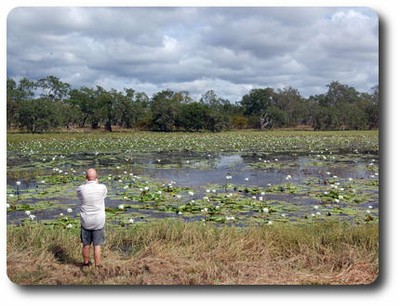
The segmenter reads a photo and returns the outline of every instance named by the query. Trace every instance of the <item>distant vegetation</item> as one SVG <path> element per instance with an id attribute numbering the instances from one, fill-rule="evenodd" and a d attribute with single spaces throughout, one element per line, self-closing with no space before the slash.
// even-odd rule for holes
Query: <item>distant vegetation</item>
<path id="1" fill-rule="evenodd" d="M 122 92 L 114 89 L 106 90 L 100 86 L 75 88 L 53 76 L 36 80 L 22 79 L 18 81 L 8 77 L 7 84 L 7 128 L 34 133 L 38 133 L 60 129 L 101 128 L 111 131 L 116 127 L 131 129 L 168 132 L 175 131 L 211 131 L 216 132 L 233 129 L 264 129 L 291 128 L 299 126 L 307 126 L 317 130 L 362 130 L 379 128 L 379 90 L 378 85 L 371 89 L 371 93 L 359 92 L 352 87 L 333 81 L 327 87 L 327 92 L 306 98 L 302 97 L 297 89 L 290 87 L 276 90 L 272 88 L 254 88 L 239 101 L 230 101 L 219 96 L 212 90 L 208 91 L 196 102 L 186 90 L 178 92 L 167 89 L 156 93 L 151 97 L 144 93 L 127 87 Z"/>

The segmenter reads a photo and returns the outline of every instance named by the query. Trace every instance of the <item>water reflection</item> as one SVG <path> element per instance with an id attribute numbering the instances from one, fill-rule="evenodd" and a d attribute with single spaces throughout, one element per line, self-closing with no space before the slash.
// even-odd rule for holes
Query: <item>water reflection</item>
<path id="1" fill-rule="evenodd" d="M 17 181 L 21 181 L 20 189 L 38 188 L 37 175 L 51 175 L 54 171 L 54 165 L 61 169 L 73 170 L 78 174 L 83 174 L 88 167 L 96 167 L 103 178 L 110 174 L 122 174 L 124 171 L 136 175 L 148 176 L 163 181 L 175 181 L 178 185 L 194 187 L 209 184 L 225 184 L 227 172 L 232 176 L 231 184 L 247 184 L 255 186 L 265 186 L 269 184 L 281 184 L 289 174 L 294 182 L 302 181 L 310 177 L 320 177 L 322 180 L 327 173 L 343 178 L 363 179 L 372 174 L 368 167 L 372 159 L 377 164 L 378 156 L 362 156 L 358 157 L 342 155 L 329 162 L 322 162 L 313 155 L 294 156 L 290 155 L 269 156 L 265 154 L 246 153 L 242 154 L 196 154 L 188 151 L 188 153 L 160 154 L 161 153 L 138 154 L 134 156 L 122 156 L 111 154 L 92 155 L 88 154 L 77 154 L 57 163 L 43 163 L 39 166 L 31 161 L 18 158 L 8 157 L 7 182 L 9 187 L 14 187 Z"/>

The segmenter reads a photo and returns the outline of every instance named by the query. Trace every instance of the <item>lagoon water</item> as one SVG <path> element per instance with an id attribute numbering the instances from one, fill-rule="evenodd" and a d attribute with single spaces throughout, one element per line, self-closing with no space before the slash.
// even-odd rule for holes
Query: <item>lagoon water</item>
<path id="1" fill-rule="evenodd" d="M 328 177 L 334 176 L 341 179 L 368 180 L 377 175 L 378 161 L 378 156 L 349 154 L 345 155 L 295 154 L 284 154 L 276 155 L 232 152 L 228 153 L 212 154 L 202 153 L 184 152 L 182 153 L 144 153 L 132 155 L 116 154 L 78 154 L 70 156 L 59 156 L 53 160 L 52 156 L 42 156 L 37 160 L 10 154 L 7 160 L 8 170 L 7 174 L 8 194 L 15 193 L 16 181 L 21 181 L 17 191 L 21 193 L 28 192 L 33 193 L 41 188 L 40 184 L 41 177 L 54 174 L 55 169 L 64 173 L 74 173 L 76 185 L 84 181 L 84 171 L 89 167 L 96 167 L 100 175 L 100 180 L 107 185 L 110 193 L 116 195 L 121 189 L 121 185 L 116 181 L 107 180 L 108 175 L 130 175 L 148 177 L 153 180 L 167 184 L 172 181 L 178 186 L 187 187 L 197 191 L 200 197 L 204 195 L 204 190 L 210 186 L 222 186 L 228 183 L 238 186 L 251 186 L 262 187 L 283 184 L 289 181 L 294 184 L 301 184 L 310 179 L 322 183 Z M 74 188 L 69 188 L 63 195 L 59 195 L 55 198 L 47 197 L 47 202 L 63 203 L 67 206 L 72 206 L 77 213 L 75 192 Z M 289 202 L 294 201 L 308 206 L 315 205 L 316 200 L 286 194 L 270 196 L 270 199 L 284 199 Z M 62 209 L 56 208 L 40 212 L 41 217 L 50 219 L 59 215 Z M 12 223 L 23 218 L 23 212 L 16 211 L 8 214 L 8 222 Z M 112 207 L 117 207 L 122 201 L 111 196 L 107 204 Z M 374 200 L 361 205 L 377 208 L 379 203 Z M 25 204 L 35 205 L 35 198 L 23 200 Z M 148 211 L 153 216 L 162 217 L 163 213 Z M 379 193 L 377 187 L 375 193 Z"/>

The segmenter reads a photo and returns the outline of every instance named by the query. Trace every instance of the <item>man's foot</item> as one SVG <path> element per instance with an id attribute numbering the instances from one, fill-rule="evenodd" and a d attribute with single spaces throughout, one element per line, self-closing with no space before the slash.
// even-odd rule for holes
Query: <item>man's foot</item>
<path id="1" fill-rule="evenodd" d="M 88 267 L 92 265 L 93 264 L 89 261 L 90 262 L 84 263 L 83 262 L 82 267 Z"/>

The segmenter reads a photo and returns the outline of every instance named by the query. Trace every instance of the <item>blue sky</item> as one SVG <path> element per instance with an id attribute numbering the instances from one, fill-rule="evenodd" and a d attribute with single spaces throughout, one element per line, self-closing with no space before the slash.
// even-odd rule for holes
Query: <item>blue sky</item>
<path id="1" fill-rule="evenodd" d="M 303 97 L 326 92 L 326 85 L 335 80 L 364 92 L 369 92 L 372 87 L 378 84 L 379 66 L 379 23 L 377 15 L 373 10 L 366 8 L 338 7 L 166 7 L 123 7 L 85 7 L 17 7 L 10 12 L 7 19 L 7 76 L 17 79 L 24 77 L 35 79 L 53 75 L 70 84 L 73 88 L 101 86 L 107 89 L 118 89 L 131 88 L 151 95 L 163 89 L 187 90 L 195 100 L 208 90 L 214 90 L 219 96 L 236 102 L 253 88 L 268 87 L 279 89 L 290 86 L 299 90 Z"/>

